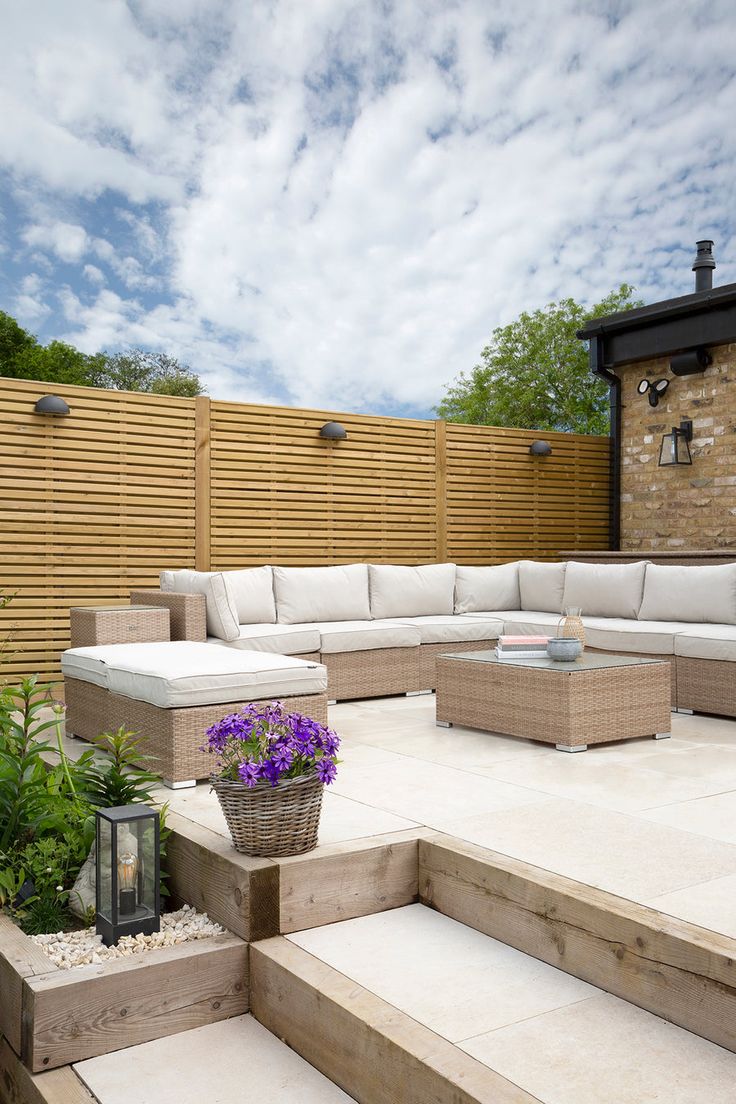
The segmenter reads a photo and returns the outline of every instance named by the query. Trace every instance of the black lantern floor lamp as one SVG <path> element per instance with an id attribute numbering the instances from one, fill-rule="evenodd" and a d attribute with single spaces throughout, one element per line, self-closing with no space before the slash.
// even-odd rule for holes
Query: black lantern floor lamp
<path id="1" fill-rule="evenodd" d="M 692 465 L 692 459 L 689 444 L 693 436 L 693 424 L 691 419 L 682 419 L 679 427 L 672 427 L 671 432 L 663 435 L 659 455 L 659 466 L 684 465 Z"/>
<path id="2" fill-rule="evenodd" d="M 116 944 L 122 935 L 151 934 L 160 930 L 160 832 L 158 812 L 144 805 L 130 805 L 96 810 L 96 930 L 107 947 Z"/>

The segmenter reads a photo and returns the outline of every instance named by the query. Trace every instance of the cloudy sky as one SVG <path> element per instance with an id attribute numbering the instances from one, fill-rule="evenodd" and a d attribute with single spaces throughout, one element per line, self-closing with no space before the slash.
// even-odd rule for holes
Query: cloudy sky
<path id="1" fill-rule="evenodd" d="M 458 372 L 472 368 L 494 327 L 565 295 L 590 303 L 627 280 L 647 302 L 691 291 L 695 238 L 716 239 L 716 283 L 736 282 L 736 19 L 732 0 L 205 0 L 0 0 L 3 46 L 0 79 L 0 305 L 45 341 L 61 337 L 90 352 L 133 345 L 169 352 L 194 368 L 214 398 L 426 416 Z"/>

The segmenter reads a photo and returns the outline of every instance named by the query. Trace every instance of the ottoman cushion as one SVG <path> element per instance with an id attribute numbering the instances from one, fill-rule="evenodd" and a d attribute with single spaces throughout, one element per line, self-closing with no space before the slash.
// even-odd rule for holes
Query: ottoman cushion
<path id="1" fill-rule="evenodd" d="M 249 652 L 197 642 L 177 641 L 168 643 L 123 644 L 69 650 L 62 655 L 62 671 L 67 676 L 105 686 L 109 691 L 164 708 L 174 708 L 318 693 L 326 691 L 327 673 L 324 666 L 300 659 L 260 652 Z M 106 681 L 98 681 L 103 673 Z"/>

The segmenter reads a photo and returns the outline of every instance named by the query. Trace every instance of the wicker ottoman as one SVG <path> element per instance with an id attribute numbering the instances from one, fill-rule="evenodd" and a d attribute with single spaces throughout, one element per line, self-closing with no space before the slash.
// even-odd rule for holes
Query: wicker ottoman
<path id="1" fill-rule="evenodd" d="M 156 757 L 149 765 L 172 789 L 195 784 L 196 780 L 208 777 L 213 767 L 212 756 L 201 750 L 207 727 L 250 702 L 286 700 L 290 708 L 325 723 L 327 719 L 327 671 L 321 664 L 287 656 L 225 648 L 219 645 L 185 641 L 110 645 L 67 650 L 62 657 L 67 712 L 66 732 L 93 741 L 102 733 L 124 727 L 141 735 L 141 753 Z"/>

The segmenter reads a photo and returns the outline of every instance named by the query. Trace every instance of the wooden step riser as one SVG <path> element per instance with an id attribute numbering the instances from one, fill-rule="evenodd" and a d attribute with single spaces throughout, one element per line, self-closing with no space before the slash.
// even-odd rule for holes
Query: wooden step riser
<path id="1" fill-rule="evenodd" d="M 251 1012 L 268 1029 L 361 1104 L 538 1104 L 537 1099 L 345 976 L 280 936 L 251 946 Z"/>

